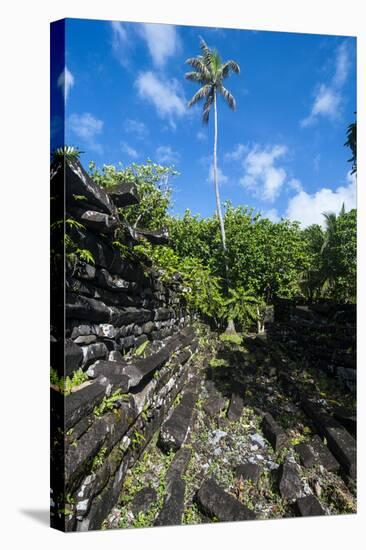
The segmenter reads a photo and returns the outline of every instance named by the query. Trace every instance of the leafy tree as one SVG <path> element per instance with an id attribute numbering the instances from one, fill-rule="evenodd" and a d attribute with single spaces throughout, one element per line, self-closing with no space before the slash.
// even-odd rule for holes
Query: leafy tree
<path id="1" fill-rule="evenodd" d="M 352 153 L 352 157 L 348 161 L 352 163 L 351 175 L 357 172 L 357 122 L 355 121 L 348 126 L 347 133 L 347 139 L 344 145 L 350 148 Z"/>
<path id="2" fill-rule="evenodd" d="M 228 278 L 228 269 L 226 257 L 226 237 L 224 221 L 222 214 L 217 172 L 217 155 L 218 127 L 217 104 L 217 94 L 221 95 L 225 101 L 232 110 L 236 110 L 236 103 L 232 94 L 224 87 L 223 82 L 232 72 L 239 74 L 240 70 L 239 66 L 235 61 L 230 60 L 223 63 L 217 50 L 213 50 L 208 47 L 204 40 L 201 39 L 200 47 L 202 54 L 196 57 L 187 59 L 186 63 L 192 66 L 196 70 L 186 73 L 185 78 L 189 80 L 197 83 L 201 86 L 189 102 L 190 107 L 204 100 L 202 120 L 204 124 L 208 124 L 211 108 L 213 105 L 214 113 L 214 139 L 213 162 L 213 170 L 217 215 L 219 220 L 226 273 L 227 280 Z"/>
<path id="3" fill-rule="evenodd" d="M 158 229 L 167 224 L 168 220 L 167 213 L 170 205 L 172 188 L 169 180 L 179 174 L 173 167 L 159 165 L 149 160 L 144 164 L 140 164 L 134 163 L 129 166 L 125 167 L 121 164 L 116 167 L 112 165 L 103 165 L 103 169 L 99 170 L 94 162 L 91 162 L 89 166 L 91 176 L 101 187 L 110 188 L 122 184 L 133 183 L 137 186 L 140 200 L 139 204 L 120 209 L 120 213 L 125 220 L 134 227 L 140 227 L 146 229 Z"/>

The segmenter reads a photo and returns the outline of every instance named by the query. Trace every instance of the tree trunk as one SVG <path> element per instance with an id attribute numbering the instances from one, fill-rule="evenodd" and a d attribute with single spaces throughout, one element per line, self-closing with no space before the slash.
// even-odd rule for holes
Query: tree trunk
<path id="1" fill-rule="evenodd" d="M 216 201 L 216 207 L 219 223 L 221 235 L 223 250 L 223 254 L 225 269 L 227 291 L 230 287 L 227 257 L 226 240 L 226 236 L 224 224 L 221 207 L 221 203 L 219 190 L 217 166 L 217 152 L 218 130 L 217 103 L 217 98 L 216 91 L 214 91 L 214 142 L 213 165 L 213 170 L 214 182 Z M 233 320 L 229 318 L 228 321 L 228 325 L 226 331 L 230 333 L 236 332 L 235 327 Z"/>

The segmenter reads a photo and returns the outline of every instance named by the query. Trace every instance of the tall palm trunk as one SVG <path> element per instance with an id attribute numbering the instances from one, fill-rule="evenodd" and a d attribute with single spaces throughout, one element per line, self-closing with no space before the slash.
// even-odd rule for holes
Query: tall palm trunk
<path id="1" fill-rule="evenodd" d="M 224 254 L 224 259 L 226 272 L 226 276 L 228 275 L 227 270 L 226 245 L 226 237 L 224 223 L 222 215 L 221 204 L 218 182 L 217 171 L 217 144 L 218 128 L 217 105 L 217 101 L 216 90 L 214 93 L 214 142 L 213 165 L 214 185 L 215 189 L 216 203 L 217 214 L 218 216 L 221 234 L 222 243 Z"/>
<path id="2" fill-rule="evenodd" d="M 216 201 L 216 207 L 220 228 L 223 250 L 223 254 L 225 269 L 227 291 L 230 287 L 228 265 L 227 259 L 226 236 L 224 222 L 222 214 L 218 180 L 217 161 L 217 152 L 218 130 L 217 103 L 216 89 L 214 92 L 214 142 L 213 165 L 213 170 L 214 182 Z M 235 332 L 235 326 L 233 320 L 229 318 L 226 332 Z"/>

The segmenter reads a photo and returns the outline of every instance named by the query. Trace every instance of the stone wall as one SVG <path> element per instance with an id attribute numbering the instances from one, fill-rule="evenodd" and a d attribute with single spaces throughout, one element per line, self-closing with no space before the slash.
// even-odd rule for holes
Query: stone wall
<path id="1" fill-rule="evenodd" d="M 282 344 L 295 361 L 301 361 L 308 366 L 319 368 L 339 380 L 348 391 L 356 395 L 356 306 L 352 304 L 322 303 L 311 305 L 298 305 L 288 300 L 277 300 L 274 309 L 274 317 L 275 323 L 270 326 L 269 333 L 271 339 Z"/>
<path id="2" fill-rule="evenodd" d="M 164 244 L 169 240 L 166 230 L 150 232 L 131 227 L 122 221 L 121 209 L 140 200 L 135 185 L 123 184 L 109 192 L 94 184 L 77 159 L 60 159 L 51 168 L 51 274 L 51 365 L 59 375 L 72 378 L 76 371 L 86 373 L 87 380 L 72 389 L 70 395 L 63 395 L 58 386 L 51 386 L 51 517 L 53 526 L 63 530 L 86 530 L 100 528 L 104 519 L 119 497 L 127 469 L 131 467 L 166 417 L 176 397 L 193 375 L 194 367 L 192 359 L 197 343 L 182 297 L 179 275 L 164 283 L 148 261 L 134 252 L 134 246 L 144 238 L 155 244 Z M 114 244 L 117 236 L 122 246 Z"/>

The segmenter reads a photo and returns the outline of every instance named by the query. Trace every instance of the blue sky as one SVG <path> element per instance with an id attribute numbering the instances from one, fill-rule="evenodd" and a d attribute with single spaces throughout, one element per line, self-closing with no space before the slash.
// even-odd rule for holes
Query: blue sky
<path id="1" fill-rule="evenodd" d="M 173 163 L 180 174 L 173 182 L 173 213 L 182 215 L 186 208 L 203 216 L 211 215 L 215 208 L 212 174 L 213 120 L 206 127 L 201 124 L 201 107 L 188 109 L 187 103 L 198 87 L 183 78 L 189 69 L 184 60 L 199 53 L 199 36 L 203 37 L 209 46 L 219 50 L 224 60 L 233 59 L 239 63 L 242 72 L 226 80 L 226 85 L 236 98 L 237 110 L 233 113 L 221 99 L 218 106 L 219 135 L 218 158 L 222 200 L 253 207 L 275 221 L 282 216 L 297 219 L 305 226 L 311 223 L 321 223 L 323 211 L 338 211 L 344 201 L 347 210 L 356 206 L 356 183 L 350 175 L 349 150 L 344 147 L 347 126 L 353 120 L 356 107 L 356 39 L 351 37 L 148 24 L 68 19 L 66 23 L 66 67 L 58 76 L 59 92 L 65 95 L 66 143 L 79 146 L 83 150 L 82 161 L 85 166 L 93 159 L 98 165 L 147 161 L 147 157 L 162 164 Z"/>

